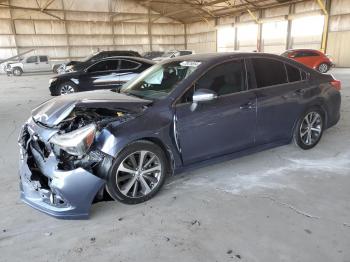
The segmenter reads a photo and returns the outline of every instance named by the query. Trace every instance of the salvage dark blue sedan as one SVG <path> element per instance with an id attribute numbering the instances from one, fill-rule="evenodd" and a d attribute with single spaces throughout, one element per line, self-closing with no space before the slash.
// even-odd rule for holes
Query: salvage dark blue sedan
<path id="1" fill-rule="evenodd" d="M 226 53 L 185 56 L 169 60 L 153 66 L 145 71 L 135 79 L 123 86 L 119 93 L 105 90 L 73 94 L 50 100 L 32 111 L 32 115 L 24 126 L 19 139 L 21 159 L 20 175 L 22 200 L 34 208 L 59 218 L 86 218 L 92 203 L 107 194 L 114 199 L 131 205 L 148 200 L 159 191 L 168 175 L 172 175 L 193 167 L 199 166 L 294 142 L 302 149 L 311 149 L 319 142 L 324 130 L 336 124 L 340 117 L 340 83 L 331 76 L 319 73 L 287 58 L 273 55 L 252 53 Z"/>

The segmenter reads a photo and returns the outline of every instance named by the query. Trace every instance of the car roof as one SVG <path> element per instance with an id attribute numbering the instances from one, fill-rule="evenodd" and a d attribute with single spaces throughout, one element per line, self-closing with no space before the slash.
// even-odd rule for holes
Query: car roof
<path id="1" fill-rule="evenodd" d="M 290 49 L 285 51 L 292 52 L 299 52 L 306 51 L 311 52 L 309 51 L 313 52 L 320 53 L 324 54 L 320 51 L 315 49 Z"/>
<path id="2" fill-rule="evenodd" d="M 248 58 L 252 57 L 253 58 L 268 58 L 280 60 L 281 62 L 288 63 L 303 69 L 305 71 L 310 72 L 310 69 L 306 66 L 291 59 L 278 55 L 269 53 L 247 52 L 236 51 L 236 52 L 213 53 L 187 55 L 169 59 L 160 63 L 165 64 L 170 61 L 187 61 L 185 60 L 193 61 L 197 61 L 205 63 L 211 65 L 218 64 L 222 62 L 228 61 L 231 59 Z"/>
<path id="3" fill-rule="evenodd" d="M 109 56 L 111 57 L 107 57 L 100 60 L 99 61 L 107 60 L 112 59 L 119 59 L 132 60 L 144 63 L 151 64 L 155 64 L 157 63 L 151 60 L 140 57 L 126 56 Z"/>
<path id="4" fill-rule="evenodd" d="M 267 53 L 247 52 L 225 52 L 223 53 L 215 53 L 195 54 L 189 55 L 177 57 L 178 58 L 173 58 L 171 59 L 172 61 L 177 60 L 177 61 L 189 59 L 187 60 L 194 60 L 204 62 L 209 62 L 219 60 L 227 60 L 233 58 L 253 57 L 252 56 L 256 57 L 277 58 L 282 59 L 284 58 L 278 55 Z M 165 60 L 168 61 L 170 60 Z"/>
<path id="5" fill-rule="evenodd" d="M 101 50 L 103 51 L 99 51 L 99 53 L 127 53 L 125 52 L 134 53 L 138 53 L 137 51 L 129 50 Z"/>

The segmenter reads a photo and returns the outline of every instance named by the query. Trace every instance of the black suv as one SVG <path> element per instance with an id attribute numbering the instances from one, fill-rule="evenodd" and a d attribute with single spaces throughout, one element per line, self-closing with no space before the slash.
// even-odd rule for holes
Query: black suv
<path id="1" fill-rule="evenodd" d="M 141 56 L 138 52 L 129 50 L 114 50 L 112 51 L 101 51 L 90 55 L 85 58 L 81 61 L 71 61 L 66 64 L 62 65 L 62 68 L 60 68 L 59 72 L 63 73 L 71 71 L 75 71 L 87 66 L 88 65 L 90 65 L 99 60 L 110 57 L 120 56 L 137 57 L 141 57 Z"/>

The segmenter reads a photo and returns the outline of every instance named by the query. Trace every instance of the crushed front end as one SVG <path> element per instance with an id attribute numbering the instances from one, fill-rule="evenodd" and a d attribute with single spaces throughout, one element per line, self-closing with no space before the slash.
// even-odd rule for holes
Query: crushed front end
<path id="1" fill-rule="evenodd" d="M 87 219 L 93 201 L 104 192 L 105 178 L 114 158 L 104 153 L 95 146 L 96 141 L 101 134 L 105 136 L 104 129 L 111 123 L 126 121 L 129 116 L 124 116 L 121 112 L 99 109 L 82 109 L 71 107 L 65 118 L 54 125 L 48 126 L 32 117 L 27 122 L 24 126 L 19 137 L 20 153 L 20 166 L 19 170 L 20 180 L 21 199 L 30 206 L 54 217 L 68 219 Z"/>

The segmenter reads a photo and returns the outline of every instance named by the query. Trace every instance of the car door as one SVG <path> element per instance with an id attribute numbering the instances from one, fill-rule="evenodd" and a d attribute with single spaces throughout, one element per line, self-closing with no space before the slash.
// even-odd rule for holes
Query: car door
<path id="1" fill-rule="evenodd" d="M 131 60 L 127 59 L 121 59 L 120 66 L 119 71 L 118 69 L 119 82 L 118 82 L 116 87 L 120 86 L 138 76 L 141 71 L 141 68 L 142 64 L 136 61 Z"/>
<path id="2" fill-rule="evenodd" d="M 256 112 L 255 107 L 256 97 L 253 91 L 247 90 L 246 72 L 244 60 L 235 60 L 218 65 L 211 69 L 198 80 L 181 98 L 176 105 L 175 121 L 177 136 L 183 159 L 185 165 L 199 161 L 245 149 L 254 145 L 256 118 Z M 192 96 L 195 90 L 199 90 L 210 89 L 217 93 L 218 97 L 214 101 L 192 104 Z"/>
<path id="3" fill-rule="evenodd" d="M 40 71 L 38 56 L 31 56 L 26 58 L 23 64 L 23 71 L 26 72 L 33 72 Z"/>
<path id="4" fill-rule="evenodd" d="M 88 68 L 81 74 L 79 83 L 84 86 L 84 89 L 92 89 L 90 90 L 99 89 L 108 89 L 112 88 L 119 83 L 119 78 L 118 71 L 120 63 L 120 59 L 106 59 L 97 62 Z"/>
<path id="5" fill-rule="evenodd" d="M 42 71 L 51 71 L 51 65 L 49 63 L 48 56 L 39 56 L 39 70 Z"/>
<path id="6" fill-rule="evenodd" d="M 252 58 L 250 64 L 253 70 L 256 82 L 255 89 L 257 97 L 257 124 L 256 143 L 261 145 L 278 141 L 282 141 L 290 139 L 295 121 L 300 114 L 302 99 L 304 93 L 308 86 L 306 73 L 295 66 L 275 59 L 267 58 Z"/>

